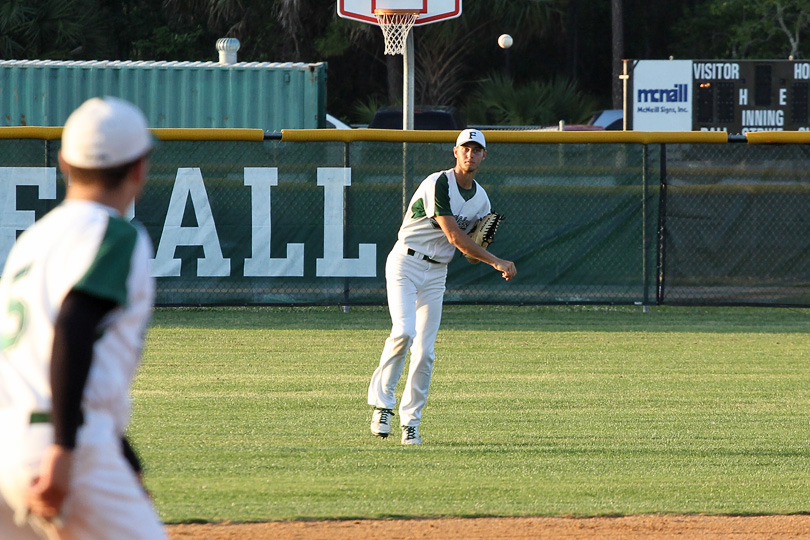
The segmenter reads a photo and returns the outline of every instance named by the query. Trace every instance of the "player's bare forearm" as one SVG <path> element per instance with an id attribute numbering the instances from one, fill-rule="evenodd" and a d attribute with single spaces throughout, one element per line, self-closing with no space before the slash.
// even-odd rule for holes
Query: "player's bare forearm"
<path id="1" fill-rule="evenodd" d="M 493 265 L 499 260 L 496 256 L 477 244 L 465 234 L 462 233 L 451 241 L 452 244 L 467 257 L 471 257 L 488 264 Z"/>
<path id="2" fill-rule="evenodd" d="M 496 270 L 500 272 L 503 278 L 508 281 L 515 277 L 516 273 L 516 268 L 514 262 L 497 257 L 470 239 L 468 235 L 462 233 L 458 239 L 458 244 L 453 245 L 467 256 L 472 257 L 491 266 Z"/>
<path id="3" fill-rule="evenodd" d="M 514 263 L 510 261 L 496 257 L 473 242 L 472 244 L 485 254 L 485 257 L 480 257 L 474 254 L 473 256 L 482 262 L 486 263 L 493 267 L 495 270 L 499 271 L 504 279 L 508 281 L 515 277 L 516 273 L 516 267 Z M 465 255 L 469 255 L 466 252 Z"/>
<path id="4" fill-rule="evenodd" d="M 497 258 L 477 244 L 465 233 L 460 229 L 453 216 L 436 216 L 435 218 L 448 240 L 452 245 L 466 256 L 475 258 L 481 261 L 492 265 Z"/>
<path id="5" fill-rule="evenodd" d="M 511 261 L 504 260 L 499 258 L 497 263 L 492 265 L 496 270 L 501 272 L 503 278 L 508 281 L 515 277 L 517 272 L 515 264 Z"/>
<path id="6" fill-rule="evenodd" d="M 516 274 L 516 268 L 513 262 L 499 258 L 480 246 L 459 228 L 455 220 L 452 216 L 437 216 L 436 219 L 446 236 L 449 242 L 466 256 L 474 258 L 491 266 L 502 274 L 502 277 L 507 280 L 512 279 Z"/>

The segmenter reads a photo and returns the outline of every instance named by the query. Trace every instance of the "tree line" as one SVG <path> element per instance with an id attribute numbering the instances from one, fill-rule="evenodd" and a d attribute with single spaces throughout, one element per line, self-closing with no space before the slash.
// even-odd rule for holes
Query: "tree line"
<path id="1" fill-rule="evenodd" d="M 594 109 L 612 108 L 611 88 L 613 84 L 611 16 L 618 10 L 621 17 L 623 58 L 638 59 L 684 58 L 689 59 L 808 58 L 810 48 L 803 38 L 810 25 L 810 0 L 466 0 L 459 18 L 414 29 L 417 104 L 452 105 L 462 109 L 470 123 L 551 125 L 562 119 L 572 124 L 584 121 Z M 366 123 L 376 107 L 401 101 L 402 58 L 383 54 L 383 38 L 379 28 L 338 18 L 334 0 L 0 0 L 0 56 L 5 59 L 113 60 L 216 60 L 215 41 L 223 36 L 240 39 L 239 62 L 328 62 L 327 110 L 350 123 Z M 515 46 L 506 50 L 497 47 L 497 37 L 505 32 L 513 36 Z"/>

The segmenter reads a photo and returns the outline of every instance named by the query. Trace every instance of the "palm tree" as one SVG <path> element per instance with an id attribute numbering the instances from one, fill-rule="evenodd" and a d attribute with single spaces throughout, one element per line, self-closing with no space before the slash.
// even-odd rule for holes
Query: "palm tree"
<path id="1" fill-rule="evenodd" d="M 167 14 L 176 20 L 204 22 L 209 32 L 219 32 L 219 36 L 237 37 L 243 42 L 240 55 L 281 60 L 306 61 L 343 54 L 352 46 L 367 53 L 370 43 L 380 44 L 379 31 L 372 26 L 339 20 L 336 15 L 335 0 L 258 0 L 250 3 L 239 0 L 165 0 L 164 4 Z M 482 1 L 474 0 L 464 6 L 463 16 L 453 20 L 418 28 L 415 35 L 418 44 L 417 61 L 417 100 L 424 103 L 449 104 L 456 102 L 469 75 L 464 51 L 470 51 L 483 40 L 493 43 L 503 28 L 526 36 L 545 32 L 559 15 L 567 0 L 500 0 Z M 397 57 L 381 58 L 380 51 L 374 51 L 377 61 L 385 64 L 389 103 L 401 99 L 401 60 Z"/>
<path id="2" fill-rule="evenodd" d="M 108 19 L 103 16 L 103 11 L 97 2 L 90 0 L 45 0 L 38 2 L 22 2 L 18 0 L 0 0 L 0 56 L 7 58 L 48 59 L 69 59 L 77 57 L 85 57 L 85 52 L 92 50 L 97 57 L 106 57 L 111 53 L 112 47 L 108 35 L 112 33 Z"/>
<path id="3" fill-rule="evenodd" d="M 219 29 L 226 34 L 237 30 L 244 25 L 248 10 L 240 0 L 165 0 L 164 6 L 168 13 L 178 19 L 199 19 L 204 20 L 210 29 Z M 259 6 L 264 2 L 258 2 Z"/>
<path id="4" fill-rule="evenodd" d="M 474 69 L 479 63 L 467 61 L 470 53 L 481 49 L 481 44 L 490 44 L 494 50 L 497 36 L 505 31 L 517 36 L 533 36 L 547 32 L 562 14 L 567 0 L 493 0 L 484 2 L 471 1 L 464 5 L 462 17 L 448 21 L 416 28 L 415 40 L 418 48 L 416 54 L 416 101 L 438 105 L 449 105 L 457 102 L 469 76 L 476 77 Z M 517 39 L 512 54 L 526 52 L 527 39 Z M 473 64 L 473 73 L 464 73 L 470 69 Z"/>
<path id="5" fill-rule="evenodd" d="M 518 86 L 510 77 L 500 74 L 494 74 L 481 81 L 477 91 L 470 96 L 470 102 L 475 105 L 468 108 L 467 119 L 472 124 L 484 125 L 488 124 L 509 125 L 555 125 L 561 120 L 571 123 L 579 123 L 586 119 L 595 108 L 595 101 L 582 93 L 574 82 L 563 78 L 556 78 L 549 82 L 530 81 Z"/>

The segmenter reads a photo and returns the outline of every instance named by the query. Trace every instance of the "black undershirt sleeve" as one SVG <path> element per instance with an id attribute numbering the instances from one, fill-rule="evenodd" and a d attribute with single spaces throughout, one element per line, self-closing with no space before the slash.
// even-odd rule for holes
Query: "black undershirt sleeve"
<path id="1" fill-rule="evenodd" d="M 137 454 L 134 449 L 131 445 L 126 437 L 122 437 L 123 455 L 130 465 L 135 473 L 139 474 L 142 473 L 142 466 Z"/>
<path id="2" fill-rule="evenodd" d="M 99 325 L 105 315 L 118 305 L 110 300 L 105 299 L 72 289 L 63 302 L 55 323 L 50 376 L 53 403 L 52 420 L 54 428 L 55 443 L 69 449 L 75 448 L 77 428 L 82 424 L 81 402 L 92 360 L 94 343 L 99 337 Z"/>

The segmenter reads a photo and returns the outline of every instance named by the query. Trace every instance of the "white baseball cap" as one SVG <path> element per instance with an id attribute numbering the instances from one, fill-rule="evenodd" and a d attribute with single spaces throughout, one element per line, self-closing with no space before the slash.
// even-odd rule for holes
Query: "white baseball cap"
<path id="1" fill-rule="evenodd" d="M 482 132 L 478 130 L 472 129 L 464 129 L 459 135 L 456 142 L 456 146 L 461 146 L 467 143 L 472 142 L 479 144 L 482 148 L 486 149 L 486 143 L 485 138 Z"/>
<path id="2" fill-rule="evenodd" d="M 70 115 L 65 124 L 62 135 L 61 156 L 67 164 L 76 167 L 90 169 L 101 169 L 114 167 L 134 161 L 148 152 L 153 144 L 144 114 L 134 105 L 124 100 L 113 97 L 88 99 Z"/>

